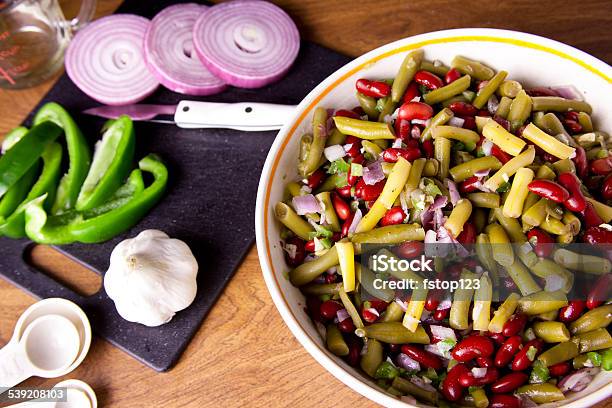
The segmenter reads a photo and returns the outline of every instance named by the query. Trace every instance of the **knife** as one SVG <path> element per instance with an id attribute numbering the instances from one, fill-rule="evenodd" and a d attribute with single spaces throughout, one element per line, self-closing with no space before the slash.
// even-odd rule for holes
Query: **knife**
<path id="1" fill-rule="evenodd" d="M 295 112 L 296 106 L 253 102 L 222 103 L 183 100 L 177 105 L 138 104 L 122 106 L 102 106 L 84 110 L 85 114 L 111 119 L 115 119 L 124 113 L 135 121 L 145 121 L 174 124 L 182 128 L 224 128 L 245 131 L 260 131 L 277 130 L 290 120 Z M 168 116 L 173 116 L 173 120 L 155 119 L 161 115 Z"/>

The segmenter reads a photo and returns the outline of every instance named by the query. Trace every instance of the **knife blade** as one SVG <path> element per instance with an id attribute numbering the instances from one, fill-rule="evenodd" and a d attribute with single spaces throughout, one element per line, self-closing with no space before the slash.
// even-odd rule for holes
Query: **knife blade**
<path id="1" fill-rule="evenodd" d="M 120 106 L 103 106 L 87 109 L 82 113 L 109 119 L 114 119 L 124 114 L 136 121 L 146 121 L 162 123 L 173 123 L 182 128 L 225 128 L 246 131 L 258 131 L 277 130 L 290 120 L 295 112 L 296 106 L 276 104 L 248 102 L 230 103 L 221 103 L 184 100 L 175 105 L 139 104 Z M 158 116 L 173 116 L 173 120 L 157 120 Z"/>

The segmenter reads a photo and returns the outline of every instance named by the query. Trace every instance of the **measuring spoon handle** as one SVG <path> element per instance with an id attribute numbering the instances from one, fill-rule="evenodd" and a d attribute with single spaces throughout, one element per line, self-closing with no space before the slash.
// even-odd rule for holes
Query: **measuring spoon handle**
<path id="1" fill-rule="evenodd" d="M 14 343 L 10 343 L 0 351 L 0 387 L 12 388 L 25 380 L 31 376 L 29 370 L 30 364 L 19 345 Z"/>

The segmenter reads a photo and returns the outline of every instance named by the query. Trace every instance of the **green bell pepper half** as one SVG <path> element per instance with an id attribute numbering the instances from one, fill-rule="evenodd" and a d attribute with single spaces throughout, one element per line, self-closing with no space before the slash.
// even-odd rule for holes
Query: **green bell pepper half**
<path id="1" fill-rule="evenodd" d="M 156 155 L 149 155 L 139 162 L 140 170 L 151 173 L 153 177 L 153 182 L 143 190 L 134 195 L 123 204 L 111 205 L 110 210 L 92 218 L 85 218 L 85 214 L 77 212 L 58 216 L 48 216 L 43 207 L 46 196 L 42 196 L 30 202 L 26 207 L 26 232 L 28 237 L 36 243 L 62 245 L 76 242 L 87 243 L 99 243 L 110 239 L 126 231 L 137 223 L 162 197 L 168 181 L 168 172 L 166 167 Z M 137 190 L 139 183 L 138 178 L 142 176 L 133 172 L 127 184 L 136 180 Z"/>
<path id="2" fill-rule="evenodd" d="M 8 133 L 5 136 L 2 143 L 2 154 L 6 153 L 9 150 L 29 132 L 28 128 L 21 126 L 12 130 Z"/>
<path id="3" fill-rule="evenodd" d="M 52 122 L 59 126 L 63 130 L 66 140 L 69 157 L 69 165 L 68 172 L 61 178 L 55 199 L 52 203 L 52 214 L 57 214 L 68 210 L 74 208 L 82 185 L 87 175 L 91 162 L 91 152 L 87 142 L 77 125 L 65 109 L 57 103 L 51 102 L 42 106 L 35 116 L 33 123 L 38 124 L 48 122 Z"/>
<path id="4" fill-rule="evenodd" d="M 6 193 L 0 200 L 0 220 L 9 216 L 17 209 L 19 205 L 27 196 L 32 186 L 39 171 L 39 166 L 36 162 Z"/>

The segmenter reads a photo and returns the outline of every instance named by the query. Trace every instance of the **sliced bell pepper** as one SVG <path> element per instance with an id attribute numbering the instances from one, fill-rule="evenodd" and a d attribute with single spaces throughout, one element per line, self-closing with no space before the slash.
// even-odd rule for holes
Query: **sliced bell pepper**
<path id="1" fill-rule="evenodd" d="M 37 162 L 27 170 L 27 171 L 6 193 L 0 200 L 0 220 L 9 216 L 16 210 L 19 205 L 26 197 L 32 186 L 39 171 L 39 166 Z"/>
<path id="2" fill-rule="evenodd" d="M 35 126 L 31 129 L 0 158 L 0 197 L 4 196 L 10 188 L 22 178 L 31 167 L 35 165 L 49 144 L 53 143 L 61 133 L 61 129 L 56 125 L 50 122 L 46 122 Z"/>
<path id="3" fill-rule="evenodd" d="M 91 152 L 86 140 L 78 127 L 72 118 L 64 108 L 57 103 L 51 102 L 42 106 L 36 115 L 33 122 L 35 125 L 46 122 L 53 122 L 61 128 L 65 134 L 69 157 L 69 167 L 68 172 L 61 178 L 55 199 L 52 203 L 52 214 L 58 214 L 74 207 L 82 185 L 86 177 L 91 161 Z"/>
<path id="4" fill-rule="evenodd" d="M 141 169 L 134 169 L 125 184 L 119 188 L 107 202 L 89 211 L 84 212 L 85 219 L 92 218 L 101 215 L 124 205 L 135 196 L 141 193 L 145 190 L 145 186 Z"/>
<path id="5" fill-rule="evenodd" d="M 35 184 L 28 187 L 29 192 L 25 198 L 13 212 L 9 216 L 4 218 L 0 215 L 0 235 L 4 235 L 11 238 L 17 239 L 25 237 L 25 206 L 32 200 L 46 193 L 48 198 L 45 202 L 45 210 L 49 211 L 54 199 L 61 170 L 62 153 L 62 146 L 58 143 L 53 143 L 47 147 L 42 156 L 43 164 L 42 170 Z"/>
<path id="6" fill-rule="evenodd" d="M 29 130 L 25 127 L 21 126 L 12 130 L 8 133 L 5 136 L 2 143 L 2 154 L 6 153 L 11 148 L 27 134 Z"/>
<path id="7" fill-rule="evenodd" d="M 154 179 L 150 185 L 123 204 L 111 209 L 103 214 L 86 219 L 83 213 L 76 212 L 70 215 L 62 216 L 48 216 L 43 207 L 46 196 L 42 196 L 29 203 L 26 208 L 26 232 L 28 237 L 37 243 L 59 245 L 77 242 L 86 243 L 97 243 L 106 241 L 124 232 L 133 226 L 160 200 L 165 190 L 168 179 L 168 172 L 166 167 L 156 155 L 149 155 L 139 162 L 140 170 L 151 173 Z M 132 173 L 137 180 L 139 176 Z M 135 181 L 130 176 L 131 182 Z M 140 184 L 136 180 L 135 185 Z"/>
<path id="8" fill-rule="evenodd" d="M 130 172 L 135 152 L 135 138 L 132 120 L 128 116 L 122 115 L 118 119 L 108 121 L 103 128 L 104 133 L 102 139 L 96 146 L 93 161 L 78 197 L 76 204 L 77 211 L 88 211 L 106 202 L 121 185 Z"/>

